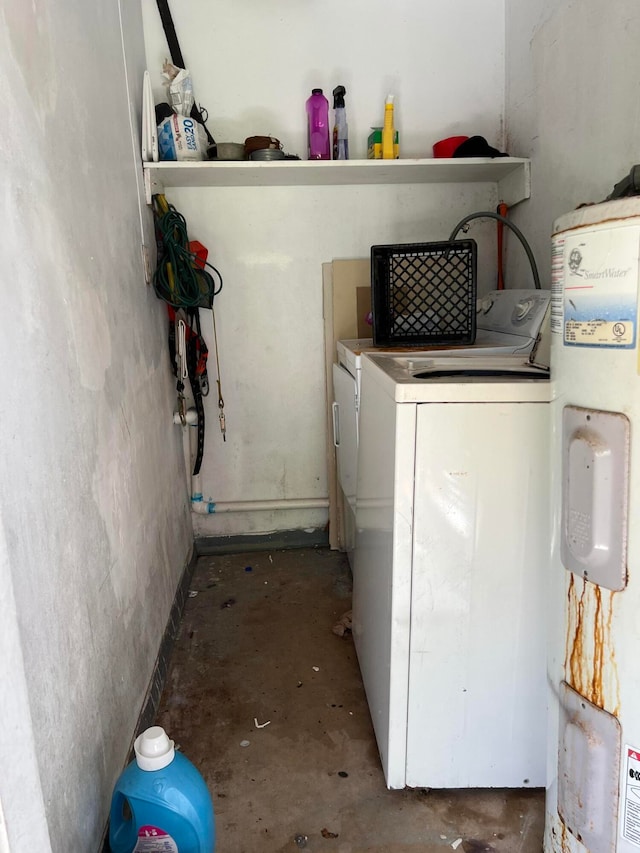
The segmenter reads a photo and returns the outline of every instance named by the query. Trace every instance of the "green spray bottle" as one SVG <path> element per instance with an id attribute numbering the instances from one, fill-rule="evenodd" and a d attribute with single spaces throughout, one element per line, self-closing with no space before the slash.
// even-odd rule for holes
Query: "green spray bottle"
<path id="1" fill-rule="evenodd" d="M 346 93 L 345 86 L 339 85 L 333 91 L 334 101 L 333 105 L 335 112 L 335 121 L 333 131 L 333 160 L 349 160 L 348 145 L 348 130 L 344 97 Z"/>

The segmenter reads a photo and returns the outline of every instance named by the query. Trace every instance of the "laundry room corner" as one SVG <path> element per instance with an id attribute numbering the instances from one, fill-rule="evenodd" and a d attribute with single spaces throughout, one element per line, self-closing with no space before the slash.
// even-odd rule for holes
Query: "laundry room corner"
<path id="1" fill-rule="evenodd" d="M 294 853 L 418 853 L 636 853 L 640 848 L 640 698 L 637 669 L 640 538 L 635 511 L 640 504 L 640 11 L 638 0 L 497 0 L 428 3 L 163 0 L 5 0 L 0 6 L 0 51 L 4 128 L 0 143 L 2 305 L 0 439 L 0 853 Z M 188 761 L 199 805 L 166 783 Z M 142 780 L 147 803 L 120 782 L 128 774 Z M 199 849 L 183 849 L 182 838 L 200 823 Z"/>

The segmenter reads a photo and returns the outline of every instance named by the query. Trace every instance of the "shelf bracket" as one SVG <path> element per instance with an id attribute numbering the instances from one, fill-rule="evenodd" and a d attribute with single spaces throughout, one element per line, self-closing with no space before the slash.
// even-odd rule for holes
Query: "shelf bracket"
<path id="1" fill-rule="evenodd" d="M 525 161 L 519 167 L 510 172 L 497 183 L 498 198 L 499 202 L 504 202 L 508 207 L 512 207 L 520 202 L 530 198 L 531 194 L 531 165 L 529 161 Z"/>
<path id="2" fill-rule="evenodd" d="M 164 193 L 164 184 L 158 179 L 157 175 L 152 173 L 151 170 L 143 168 L 143 172 L 145 195 L 146 204 L 151 205 L 153 195 Z"/>

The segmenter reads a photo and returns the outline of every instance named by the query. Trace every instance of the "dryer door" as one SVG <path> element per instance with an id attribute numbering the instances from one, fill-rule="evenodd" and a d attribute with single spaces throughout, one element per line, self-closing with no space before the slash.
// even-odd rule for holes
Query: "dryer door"
<path id="1" fill-rule="evenodd" d="M 351 508 L 355 510 L 355 502 L 357 474 L 358 428 L 357 399 L 357 388 L 355 379 L 345 368 L 338 364 L 333 364 L 333 373 L 334 397 L 333 414 L 334 443 L 336 448 L 337 469 L 338 481 Z"/>

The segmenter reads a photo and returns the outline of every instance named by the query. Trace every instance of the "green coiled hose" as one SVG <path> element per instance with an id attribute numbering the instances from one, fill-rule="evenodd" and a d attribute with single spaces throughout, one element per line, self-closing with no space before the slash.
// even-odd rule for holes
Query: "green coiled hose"
<path id="1" fill-rule="evenodd" d="M 174 206 L 168 203 L 163 195 L 153 195 L 153 205 L 158 243 L 158 261 L 153 278 L 153 286 L 158 298 L 177 308 L 212 308 L 214 297 L 221 291 L 223 284 L 222 276 L 212 264 L 205 262 L 203 268 L 197 265 L 202 263 L 190 249 L 186 220 Z M 214 275 L 208 272 L 206 268 L 212 270 Z"/>

